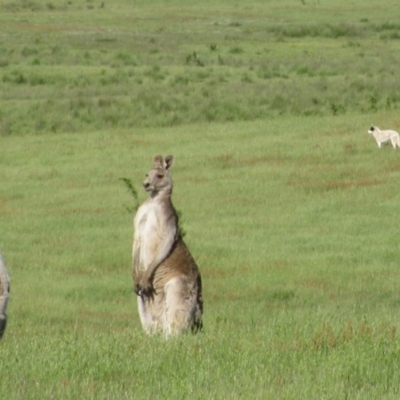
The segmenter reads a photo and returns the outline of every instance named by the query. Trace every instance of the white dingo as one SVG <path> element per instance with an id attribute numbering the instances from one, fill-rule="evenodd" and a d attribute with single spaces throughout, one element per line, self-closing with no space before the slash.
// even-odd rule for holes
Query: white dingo
<path id="1" fill-rule="evenodd" d="M 374 137 L 376 141 L 379 148 L 381 148 L 383 142 L 384 143 L 390 141 L 393 147 L 393 148 L 400 147 L 400 138 L 399 133 L 393 130 L 381 130 L 376 126 L 372 125 L 370 129 L 368 130 L 368 134 L 372 134 Z"/>

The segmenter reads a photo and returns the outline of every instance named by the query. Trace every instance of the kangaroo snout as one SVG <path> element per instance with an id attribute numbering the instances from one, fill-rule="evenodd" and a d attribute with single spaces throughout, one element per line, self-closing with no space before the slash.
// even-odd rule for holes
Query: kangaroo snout
<path id="1" fill-rule="evenodd" d="M 143 186 L 145 190 L 149 190 L 150 188 L 150 183 L 149 182 L 145 182 L 144 181 Z"/>

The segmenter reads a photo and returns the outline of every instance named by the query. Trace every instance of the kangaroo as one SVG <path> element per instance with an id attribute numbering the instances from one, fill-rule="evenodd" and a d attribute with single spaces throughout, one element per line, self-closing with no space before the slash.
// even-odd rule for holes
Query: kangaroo
<path id="1" fill-rule="evenodd" d="M 4 262 L 0 253 L 0 340 L 4 333 L 6 328 L 7 318 L 6 311 L 8 300 L 10 289 L 9 277 L 8 277 Z"/>
<path id="2" fill-rule="evenodd" d="M 161 333 L 166 337 L 186 332 L 191 329 L 194 333 L 202 328 L 203 301 L 202 294 L 202 285 L 200 271 L 183 240 L 179 230 L 177 213 L 172 203 L 171 198 L 173 183 L 170 174 L 170 170 L 174 160 L 173 156 L 166 156 L 165 161 L 161 155 L 156 155 L 153 166 L 147 174 L 143 186 L 145 191 L 149 192 L 149 197 L 138 209 L 134 219 L 133 264 L 133 278 L 138 301 L 138 306 L 141 323 L 144 329 L 148 334 Z"/>
<path id="3" fill-rule="evenodd" d="M 400 138 L 399 133 L 393 130 L 380 130 L 378 127 L 374 126 L 370 126 L 372 127 L 368 130 L 368 134 L 372 134 L 374 137 L 376 141 L 379 148 L 381 148 L 382 144 L 382 143 L 387 142 L 390 140 L 393 147 L 393 148 L 400 147 Z"/>

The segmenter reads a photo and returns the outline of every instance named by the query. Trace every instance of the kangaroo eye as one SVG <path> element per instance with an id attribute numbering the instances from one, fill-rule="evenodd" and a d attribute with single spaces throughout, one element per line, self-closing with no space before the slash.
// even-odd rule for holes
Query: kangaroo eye
<path id="1" fill-rule="evenodd" d="M 165 176 L 163 174 L 157 174 L 157 178 L 161 179 Z"/>

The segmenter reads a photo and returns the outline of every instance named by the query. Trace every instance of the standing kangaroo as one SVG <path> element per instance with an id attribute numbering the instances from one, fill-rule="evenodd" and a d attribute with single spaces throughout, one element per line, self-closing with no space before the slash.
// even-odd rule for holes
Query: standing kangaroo
<path id="1" fill-rule="evenodd" d="M 0 253 L 0 340 L 5 332 L 7 319 L 6 312 L 10 288 L 9 279 L 2 257 Z"/>
<path id="2" fill-rule="evenodd" d="M 139 208 L 134 219 L 133 264 L 133 277 L 135 285 L 135 291 L 138 296 L 138 306 L 141 323 L 146 332 L 150 334 L 161 332 L 167 337 L 171 335 L 183 333 L 189 330 L 196 331 L 202 328 L 201 320 L 203 311 L 202 287 L 200 271 L 184 242 L 179 231 L 177 213 L 171 201 L 171 197 L 173 185 L 170 174 L 170 170 L 173 163 L 173 156 L 167 156 L 164 161 L 162 156 L 158 155 L 154 159 L 153 167 L 147 174 L 143 186 L 150 196 Z"/>

